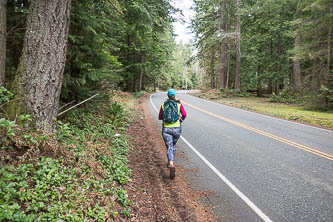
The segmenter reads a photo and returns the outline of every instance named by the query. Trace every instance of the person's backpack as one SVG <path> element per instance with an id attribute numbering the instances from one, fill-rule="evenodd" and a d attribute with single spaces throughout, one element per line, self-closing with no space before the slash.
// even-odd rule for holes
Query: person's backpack
<path id="1" fill-rule="evenodd" d="M 163 119 L 165 123 L 169 123 L 169 124 L 177 122 L 179 120 L 178 107 L 176 102 L 172 100 L 166 100 L 168 101 L 164 102 Z"/>

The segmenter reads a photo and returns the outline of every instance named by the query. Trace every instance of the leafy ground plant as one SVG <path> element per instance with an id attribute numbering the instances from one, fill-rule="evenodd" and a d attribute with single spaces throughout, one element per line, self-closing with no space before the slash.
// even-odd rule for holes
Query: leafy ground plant
<path id="1" fill-rule="evenodd" d="M 99 99 L 93 103 L 88 104 L 67 114 L 65 118 L 57 121 L 57 134 L 44 136 L 36 132 L 29 134 L 30 130 L 28 124 L 30 116 L 23 116 L 22 122 L 25 122 L 17 133 L 16 129 L 17 125 L 5 119 L 1 119 L 1 127 L 11 144 L 16 144 L 19 139 L 24 140 L 25 152 L 18 161 L 9 162 L 0 158 L 0 221 L 99 221 L 114 220 L 118 217 L 125 218 L 131 216 L 129 207 L 132 203 L 128 198 L 127 192 L 122 186 L 128 182 L 132 171 L 127 167 L 128 144 L 125 133 L 130 120 L 123 118 L 127 110 L 119 103 L 109 103 Z M 52 144 L 47 148 L 44 144 Z M 28 135 L 33 135 L 31 139 Z"/>

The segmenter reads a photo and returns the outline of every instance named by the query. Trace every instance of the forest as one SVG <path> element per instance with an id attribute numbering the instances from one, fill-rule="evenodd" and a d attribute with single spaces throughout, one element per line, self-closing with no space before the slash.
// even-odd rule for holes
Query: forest
<path id="1" fill-rule="evenodd" d="M 169 87 L 188 89 L 194 88 L 228 90 L 235 92 L 254 92 L 259 96 L 267 95 L 273 97 L 278 101 L 311 103 L 320 108 L 331 109 L 333 92 L 332 61 L 332 2 L 328 0 L 230 1 L 204 0 L 195 0 L 192 8 L 196 12 L 190 27 L 196 38 L 191 43 L 176 43 L 171 23 L 176 21 L 176 14 L 182 12 L 173 6 L 172 1 L 138 0 L 125 1 L 117 0 L 79 1 L 66 1 L 43 4 L 42 1 L 10 0 L 1 2 L 1 32 L 0 83 L 17 98 L 7 104 L 6 110 L 11 117 L 26 111 L 39 119 L 51 124 L 60 103 L 82 100 L 98 92 L 110 88 L 133 92 L 148 90 L 165 89 Z M 37 107 L 46 107 L 45 103 L 53 104 L 42 111 Z M 49 90 L 39 91 L 35 87 Z M 52 114 L 47 117 L 45 113 Z"/>
<path id="2" fill-rule="evenodd" d="M 127 166 L 127 141 L 119 137 L 130 124 L 123 104 L 115 92 L 129 92 L 136 98 L 140 93 L 166 90 L 171 87 L 177 89 L 199 89 L 206 91 L 212 89 L 235 96 L 249 96 L 268 97 L 274 102 L 301 104 L 310 104 L 314 109 L 322 111 L 333 111 L 332 31 L 333 25 L 333 2 L 329 0 L 193 0 L 194 17 L 188 27 L 195 36 L 191 42 L 176 42 L 173 22 L 181 22 L 182 11 L 175 6 L 174 0 L 1 0 L 0 7 L 0 134 L 2 138 L 0 142 L 0 220 L 19 221 L 33 221 L 37 218 L 70 220 L 67 213 L 81 205 L 82 199 L 87 198 L 77 187 L 84 186 L 93 196 L 98 190 L 100 201 L 111 193 L 117 196 L 118 202 L 123 208 L 119 211 L 125 217 L 130 215 L 129 207 L 130 203 L 122 186 L 128 182 L 131 173 Z M 104 206 L 101 202 L 84 212 L 76 212 L 73 221 L 89 218 L 117 217 L 118 211 L 112 211 L 111 216 L 104 210 L 115 206 Z M 57 117 L 64 109 L 94 96 L 98 96 L 94 102 L 73 110 L 60 118 Z M 96 169 L 87 163 L 93 159 L 103 170 L 103 180 L 93 179 Z M 93 143 L 102 143 L 112 135 L 112 144 L 102 145 L 97 156 Z M 78 177 L 78 172 L 90 176 L 86 181 Z M 116 182 L 121 185 L 115 189 L 108 188 Z M 29 157 L 38 157 L 34 162 L 29 162 Z M 25 189 L 34 190 L 27 194 L 21 191 Z M 10 159 L 12 154 L 23 157 Z M 20 166 L 16 168 L 17 161 L 24 161 Z M 69 182 L 65 188 L 61 181 Z M 56 202 L 62 198 L 66 199 L 62 203 Z M 15 163 L 12 167 L 6 163 Z M 31 180 L 25 181 L 27 175 Z M 46 206 L 53 203 L 52 208 Z M 45 193 L 47 189 L 52 193 Z"/>
<path id="3" fill-rule="evenodd" d="M 272 96 L 278 101 L 312 103 L 317 107 L 328 108 L 332 105 L 333 80 L 332 71 L 332 1 L 328 0 L 282 0 L 248 1 L 244 0 L 226 1 L 206 0 L 208 1 L 194 0 L 195 4 L 196 17 L 192 22 L 192 29 L 196 36 L 194 44 L 199 51 L 196 56 L 199 60 L 200 66 L 206 77 L 202 82 L 207 87 L 225 90 L 230 89 L 238 91 L 255 91 L 259 97 L 265 94 Z"/>
<path id="4" fill-rule="evenodd" d="M 155 87 L 158 83 L 168 79 L 167 72 L 175 46 L 172 35 L 171 14 L 175 9 L 166 1 L 103 1 L 52 1 L 53 3 L 43 3 L 43 1 L 10 0 L 2 2 L 0 15 L 7 15 L 7 21 L 1 16 L 1 33 L 7 33 L 1 37 L 1 84 L 14 94 L 13 102 L 7 104 L 7 114 L 12 117 L 26 111 L 38 119 L 52 125 L 52 120 L 56 115 L 60 102 L 79 101 L 100 91 L 111 89 L 120 89 L 133 92 L 142 90 L 149 87 Z M 37 109 L 45 106 L 45 110 Z"/>

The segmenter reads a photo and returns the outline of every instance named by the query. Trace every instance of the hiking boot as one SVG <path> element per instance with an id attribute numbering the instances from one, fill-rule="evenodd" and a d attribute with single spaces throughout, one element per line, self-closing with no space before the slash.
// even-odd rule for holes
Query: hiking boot
<path id="1" fill-rule="evenodd" d="M 175 167 L 174 166 L 170 166 L 170 179 L 174 179 L 175 177 Z"/>

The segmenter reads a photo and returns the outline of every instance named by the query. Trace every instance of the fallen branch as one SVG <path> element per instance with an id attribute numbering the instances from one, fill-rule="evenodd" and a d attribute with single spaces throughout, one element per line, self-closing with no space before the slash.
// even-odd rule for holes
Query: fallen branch
<path id="1" fill-rule="evenodd" d="M 74 102 L 76 101 L 74 100 L 66 104 L 59 108 L 59 110 L 60 110 L 69 105 L 73 103 Z"/>
<path id="2" fill-rule="evenodd" d="M 59 116 L 76 107 L 84 103 L 85 103 L 85 102 L 90 100 L 100 94 L 95 94 L 95 95 L 77 104 L 73 106 L 62 112 L 57 115 L 58 116 Z"/>

